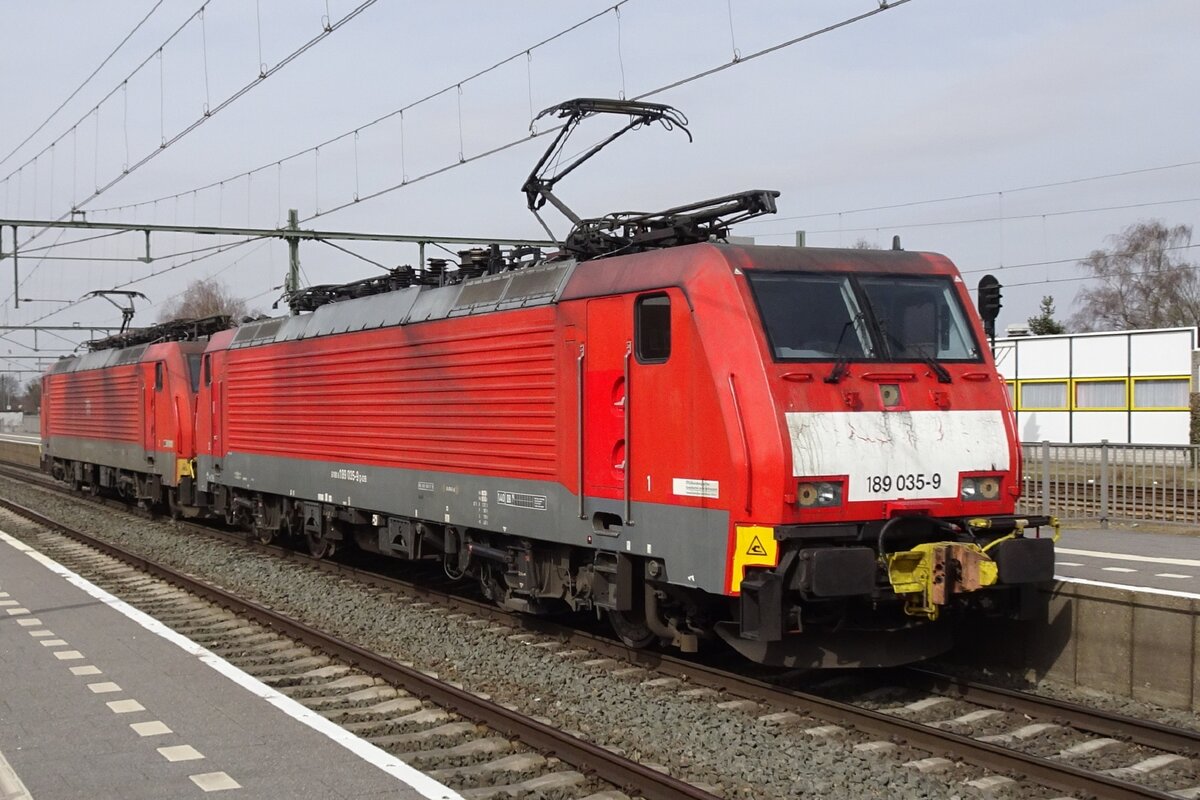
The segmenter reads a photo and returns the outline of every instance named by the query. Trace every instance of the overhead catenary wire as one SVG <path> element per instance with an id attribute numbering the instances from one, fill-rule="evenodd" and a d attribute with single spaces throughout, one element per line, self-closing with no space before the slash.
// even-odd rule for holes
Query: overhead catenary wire
<path id="1" fill-rule="evenodd" d="M 64 219 L 71 213 L 110 189 L 145 165 L 257 86 L 281 70 L 304 53 L 375 4 L 379 0 L 362 0 L 362 2 L 335 22 L 327 23 L 320 32 L 298 47 L 260 75 L 234 91 L 215 106 L 206 108 L 204 113 L 137 161 L 129 165 L 107 183 L 100 185 L 97 172 L 95 191 L 74 205 L 71 210 L 57 217 L 58 222 Z M 94 109 L 97 122 L 97 145 L 96 164 L 99 164 L 99 123 L 100 103 Z M 22 243 L 22 247 L 41 236 L 44 230 L 35 233 Z M 188 20 L 194 19 L 212 0 L 207 0 Z M 175 36 L 187 25 L 186 21 L 171 37 Z M 4 302 L 13 299 L 11 293 Z"/>
<path id="2" fill-rule="evenodd" d="M 135 233 L 137 231 L 119 230 L 106 233 L 74 239 L 64 242 L 48 245 L 44 245 L 39 247 L 25 248 L 21 249 L 21 256 L 27 256 L 36 253 L 69 247 L 72 245 L 90 242 L 97 240 L 119 236 L 131 233 Z"/>
<path id="3" fill-rule="evenodd" d="M 184 262 L 166 267 L 126 281 L 114 284 L 113 288 L 119 289 L 126 288 L 208 259 L 267 237 L 252 237 L 223 245 L 218 249 L 197 256 Z M 81 298 L 81 299 L 46 313 L 29 321 L 26 325 L 34 325 L 51 317 L 75 307 L 92 298 Z M 0 334 L 0 340 L 12 341 L 9 334 Z"/>
<path id="4" fill-rule="evenodd" d="M 168 253 L 148 258 L 143 257 L 101 256 L 58 256 L 42 255 L 39 261 L 79 261 L 101 263 L 149 263 L 166 260 L 192 254 L 222 249 L 226 243 L 213 245 Z M 42 249 L 52 249 L 54 246 Z M 253 237 L 257 239 L 265 237 Z M 64 244 L 57 247 L 67 246 Z"/>
<path id="5" fill-rule="evenodd" d="M 885 5 L 834 24 L 812 31 L 758 51 L 733 62 L 705 70 L 641 94 L 639 100 L 716 73 L 728 68 L 847 26 L 908 2 L 910 0 L 899 0 L 889 5 Z M 437 168 L 410 179 L 402 172 L 401 183 L 364 195 L 356 195 L 351 201 L 326 209 L 317 208 L 316 213 L 304 218 L 305 222 L 384 195 L 402 187 L 428 179 L 462 165 L 486 158 L 542 135 L 558 130 L 562 126 L 554 126 L 470 156 L 463 156 L 456 162 Z M 403 119 L 403 112 L 419 103 L 440 95 L 494 69 L 531 50 L 554 40 L 611 11 L 616 11 L 629 0 L 623 1 L 578 23 L 477 73 L 469 78 L 427 95 L 423 99 L 377 119 L 373 124 L 396 115 Z M 228 181 L 274 166 L 278 170 L 284 161 L 279 160 L 239 175 L 194 189 L 145 201 L 136 205 L 153 204 L 191 194 L 213 187 L 221 188 Z M 287 159 L 298 157 L 311 152 L 317 162 L 320 148 L 355 133 L 365 125 L 310 148 L 298 151 Z M 119 212 L 132 206 L 121 206 L 92 212 Z M 319 192 L 319 170 L 314 162 L 315 189 Z M 401 151 L 403 159 L 403 126 L 401 132 Z"/>
<path id="6" fill-rule="evenodd" d="M 463 154 L 457 162 L 435 168 L 415 177 L 408 177 L 405 165 L 405 142 L 404 113 L 499 68 L 515 59 L 528 54 L 611 12 L 617 15 L 630 0 L 622 0 L 614 5 L 596 13 L 459 81 L 452 83 L 417 100 L 340 134 L 281 158 L 208 184 L 155 198 L 99 210 L 119 213 L 188 194 L 210 190 L 224 183 L 242 178 L 273 167 L 279 169 L 282 164 L 304 156 L 395 117 L 400 117 L 401 182 L 319 211 L 301 221 L 309 221 L 382 196 L 409 185 L 440 175 L 457 166 L 462 166 L 499 153 L 524 142 L 558 130 L 561 126 L 556 125 L 542 130 L 534 130 L 529 134 L 470 156 Z M 894 0 L 857 15 L 772 45 L 732 61 L 715 66 L 637 95 L 634 99 L 644 99 L 687 84 L 856 23 L 903 5 L 912 0 Z M 622 84 L 624 79 L 622 56 Z"/>
<path id="7" fill-rule="evenodd" d="M 761 220 L 751 220 L 744 224 L 750 225 L 793 220 L 811 219 L 907 208 L 926 205 L 990 197 L 1002 194 L 1009 194 L 1075 185 L 1090 182 L 1190 167 L 1200 166 L 1200 159 L 1161 165 L 1130 169 L 1096 175 L 1079 177 L 1057 181 L 1031 184 L 997 190 L 954 195 L 882 205 L 799 215 L 779 216 Z"/>
<path id="8" fill-rule="evenodd" d="M 203 10 L 213 0 L 204 0 L 200 7 L 195 11 L 166 38 L 151 54 L 144 59 L 127 75 L 120 81 L 95 104 L 92 109 L 79 118 L 68 130 L 55 139 L 53 143 L 57 143 L 66 137 L 70 130 L 82 124 L 94 113 L 98 116 L 99 108 L 119 91 L 127 82 L 138 74 L 155 55 L 174 40 Z M 7 175 L 0 181 L 7 181 L 15 174 L 29 165 L 40 155 L 48 150 L 48 146 Z"/>
<path id="9" fill-rule="evenodd" d="M 738 61 L 720 65 L 685 77 L 638 95 L 638 99 L 652 96 L 720 72 L 729 68 L 842 28 L 904 4 L 911 0 L 898 0 L 889 4 L 883 4 L 872 10 L 779 43 L 743 57 Z M 558 125 L 544 131 L 539 131 L 470 156 L 465 156 L 459 161 L 434 169 L 414 178 L 407 179 L 398 184 L 365 195 L 350 202 L 341 204 L 308 217 L 304 221 L 333 213 L 346 207 L 378 197 L 402 187 L 437 175 L 459 166 L 485 158 L 516 146 L 531 139 L 558 130 Z M 256 169 L 194 189 L 168 195 L 135 204 L 99 210 L 105 212 L 123 211 L 136 206 L 151 204 L 181 197 L 205 189 L 219 186 L 230 180 L 272 167 L 278 169 L 285 159 L 280 159 Z M 481 75 L 545 43 L 560 37 L 594 19 L 618 8 L 629 0 L 623 1 L 557 34 L 530 48 L 525 48 L 494 66 L 478 72 L 474 77 Z M 148 279 L 169 270 L 177 269 L 225 251 L 216 250 L 210 253 L 172 267 L 142 276 L 121 286 L 129 285 Z M 346 137 L 366 126 L 360 126 L 316 146 L 299 151 L 287 159 L 298 157 Z M 443 94 L 450 89 L 455 89 L 469 78 L 426 96 L 421 102 Z M 376 122 L 399 115 L 406 109 L 412 107 L 415 103 L 377 119 Z M 250 239 L 230 246 L 240 246 Z"/>
<path id="10" fill-rule="evenodd" d="M 153 150 L 136 163 L 130 165 L 129 169 L 100 188 L 91 196 L 83 201 L 80 205 L 88 202 L 114 186 L 134 171 L 162 153 L 166 149 L 237 100 L 265 80 L 289 64 L 298 57 L 376 3 L 379 0 L 364 0 L 361 4 L 286 56 L 263 74 L 239 88 L 215 106 L 206 109 L 205 113 L 166 141 L 163 145 Z"/>
<path id="11" fill-rule="evenodd" d="M 354 257 L 355 258 L 370 264 L 381 269 L 387 270 L 391 269 L 385 265 L 361 255 L 347 248 L 322 239 L 317 239 L 317 241 Z"/>
<path id="12" fill-rule="evenodd" d="M 452 91 L 460 90 L 463 85 L 477 80 L 523 56 L 528 56 L 534 51 L 540 49 L 610 13 L 618 12 L 621 7 L 633 0 L 621 0 L 615 4 L 593 14 L 553 34 L 463 78 L 450 83 L 415 100 L 313 145 L 295 151 L 281 158 L 275 159 L 255 167 L 206 184 L 159 197 L 106 208 L 94 209 L 92 213 L 111 212 L 118 213 L 139 208 L 143 206 L 213 189 L 219 186 L 268 169 L 280 167 L 284 164 L 312 154 L 321 148 L 326 148 L 356 134 L 374 127 L 394 118 L 400 118 L 402 162 L 404 157 L 404 114 Z"/>
<path id="13" fill-rule="evenodd" d="M 214 107 L 205 107 L 204 113 L 136 162 L 127 166 L 122 172 L 103 185 L 99 183 L 98 171 L 96 177 L 96 189 L 92 194 L 77 203 L 73 211 L 104 193 L 146 164 L 241 97 L 377 2 L 379 0 L 365 0 L 337 21 L 324 27 L 322 31 L 294 50 L 266 71 L 230 94 Z M 93 109 L 96 116 L 97 126 L 96 142 L 97 150 L 95 164 L 99 164 L 99 115 L 101 104 L 118 90 L 119 86 Z M 212 0 L 207 0 L 188 20 L 195 19 Z M 168 40 L 175 37 L 187 25 L 186 21 Z M 69 212 L 61 215 L 58 220 L 65 219 Z M 153 55 L 141 63 L 143 67 L 149 60 Z M 41 233 L 33 235 L 30 241 Z M 68 134 L 64 133 L 59 139 L 63 138 Z M 2 180 L 8 180 L 11 175 Z"/>
<path id="14" fill-rule="evenodd" d="M 1012 264 L 1001 267 L 993 267 L 961 270 L 960 274 L 965 275 L 976 274 L 984 272 L 996 272 L 1003 273 L 1014 269 L 1075 263 L 1083 262 L 1093 254 L 1069 258 Z M 1088 275 L 1074 277 L 1052 278 L 1015 283 L 1006 283 L 1005 286 L 1011 287 L 1035 285 L 1043 283 L 1054 283 L 1101 279 L 1104 276 Z M 1162 247 L 1157 249 L 1163 251 L 1189 250 L 1200 247 L 1200 243 Z M 1179 265 L 1172 268 L 1190 271 L 1200 269 L 1200 263 Z M 1105 253 L 1109 256 L 1124 256 L 1135 255 L 1138 251 L 1125 251 L 1116 253 Z"/>
<path id="15" fill-rule="evenodd" d="M 6 155 L 0 159 L 0 166 L 5 163 L 38 134 L 67 106 L 121 49 L 155 12 L 162 4 L 163 0 L 157 0 L 151 8 L 87 77 L 29 134 Z"/>
<path id="16" fill-rule="evenodd" d="M 893 0 L 881 3 L 873 9 L 767 47 L 733 61 L 701 71 L 634 96 L 633 100 L 642 100 L 710 76 L 781 50 L 857 23 L 905 4 L 912 0 Z M 534 130 L 527 136 L 515 139 L 482 152 L 431 170 L 414 178 L 410 178 L 355 199 L 315 213 L 300 221 L 307 222 L 384 195 L 421 181 L 444 173 L 455 168 L 496 154 L 541 136 L 558 131 L 563 125 L 552 126 L 544 130 Z"/>
<path id="17" fill-rule="evenodd" d="M 807 230 L 807 234 L 858 233 L 883 230 L 941 227 L 994 222 L 1007 222 L 1082 214 L 1134 209 L 1165 205 L 1200 203 L 1200 197 L 1183 198 L 1148 201 L 1125 204 L 1082 208 L 1014 215 L 1004 215 L 906 223 L 889 223 L 862 227 Z M 756 238 L 794 236 L 795 230 L 774 232 L 761 232 L 755 234 Z"/>

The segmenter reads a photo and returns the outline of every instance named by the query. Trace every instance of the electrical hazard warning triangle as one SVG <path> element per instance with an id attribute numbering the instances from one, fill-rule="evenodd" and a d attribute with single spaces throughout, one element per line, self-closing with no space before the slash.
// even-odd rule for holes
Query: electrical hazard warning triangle
<path id="1" fill-rule="evenodd" d="M 747 567 L 769 567 L 777 564 L 778 554 L 778 545 L 774 537 L 775 532 L 773 528 L 764 526 L 736 526 L 736 547 L 732 550 L 729 574 L 728 592 L 738 593 Z"/>

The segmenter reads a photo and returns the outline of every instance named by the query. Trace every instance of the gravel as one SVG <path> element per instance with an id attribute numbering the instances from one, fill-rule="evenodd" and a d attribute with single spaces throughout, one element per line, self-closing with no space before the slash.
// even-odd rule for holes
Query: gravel
<path id="1" fill-rule="evenodd" d="M 734 709 L 717 705 L 736 698 L 687 693 L 689 685 L 648 685 L 657 675 L 576 651 L 569 653 L 519 634 L 513 628 L 465 617 L 308 567 L 200 536 L 189 536 L 170 525 L 92 506 L 7 479 L 0 479 L 0 494 L 146 556 L 205 579 L 347 639 L 477 691 L 651 765 L 656 765 L 727 798 L 792 798 L 802 795 L 823 798 L 954 798 L 979 796 L 979 791 L 962 784 L 984 773 L 958 764 L 943 771 L 923 773 L 903 763 L 930 755 L 900 747 L 876 753 L 853 749 L 868 740 L 856 731 L 817 737 L 803 731 L 825 723 L 808 719 L 777 722 L 761 719 L 776 710 L 745 703 Z M 1197 716 L 1154 708 L 1146 704 L 1058 687 L 1038 687 L 1057 696 L 1102 705 L 1115 704 L 1126 713 L 1197 726 Z M 15 536 L 37 528 L 5 513 L 2 524 Z M 1050 797 L 1059 794 L 1021 785 L 1020 797 Z"/>

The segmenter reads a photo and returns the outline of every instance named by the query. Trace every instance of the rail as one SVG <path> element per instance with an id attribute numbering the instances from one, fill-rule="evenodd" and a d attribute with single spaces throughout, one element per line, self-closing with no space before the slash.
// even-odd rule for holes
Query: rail
<path id="1" fill-rule="evenodd" d="M 1192 756 L 1200 755 L 1200 732 L 1170 726 L 1149 720 L 1144 720 L 1051 698 L 984 684 L 918 667 L 911 667 L 901 672 L 899 678 L 908 686 L 922 691 L 954 696 L 964 700 L 1007 709 L 1033 717 L 1053 718 L 1064 721 L 1074 728 L 1129 741 L 1155 749 Z"/>

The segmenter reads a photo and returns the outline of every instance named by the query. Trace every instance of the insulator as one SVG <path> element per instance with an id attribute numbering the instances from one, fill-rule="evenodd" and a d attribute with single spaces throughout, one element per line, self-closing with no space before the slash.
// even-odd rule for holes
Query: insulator
<path id="1" fill-rule="evenodd" d="M 396 267 L 392 271 L 392 278 L 393 286 L 398 289 L 410 287 L 414 283 L 415 271 L 411 266 L 406 265 Z"/>
<path id="2" fill-rule="evenodd" d="M 459 269 L 462 278 L 474 278 L 484 274 L 488 267 L 489 257 L 489 251 L 484 248 L 475 248 L 458 252 L 460 263 Z"/>
<path id="3" fill-rule="evenodd" d="M 442 258 L 429 258 L 427 267 L 424 272 L 422 283 L 426 285 L 439 286 L 443 284 L 444 277 L 448 261 Z"/>

